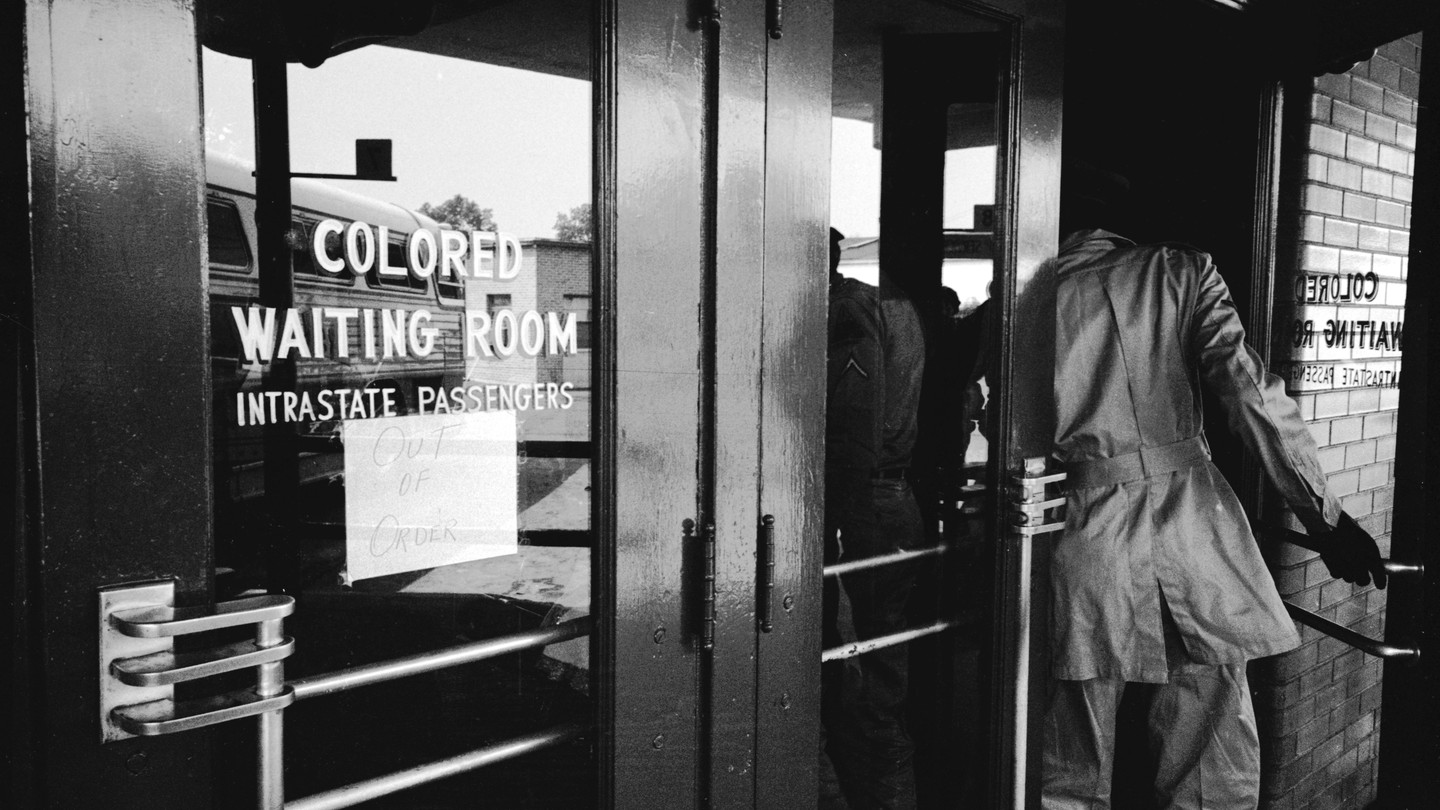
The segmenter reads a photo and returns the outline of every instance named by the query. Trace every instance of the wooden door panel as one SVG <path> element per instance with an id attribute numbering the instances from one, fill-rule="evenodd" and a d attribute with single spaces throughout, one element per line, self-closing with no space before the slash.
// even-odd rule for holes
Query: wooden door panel
<path id="1" fill-rule="evenodd" d="M 702 302 L 703 214 L 701 209 L 702 153 L 697 147 L 702 126 L 703 46 L 684 5 L 647 0 L 615 4 L 614 82 L 609 91 L 613 112 L 614 355 L 612 368 L 616 395 L 613 412 L 616 468 L 614 487 L 615 553 L 613 608 L 610 647 L 613 651 L 614 726 L 612 798 L 616 807 L 696 806 L 696 774 L 703 743 L 700 731 L 698 617 L 686 600 L 695 598 L 694 532 L 683 529 L 683 521 L 699 518 L 699 410 L 701 337 L 697 315 Z"/>
<path id="2" fill-rule="evenodd" d="M 756 761 L 756 807 L 785 808 L 813 805 L 817 789 L 817 747 L 820 708 L 821 600 L 825 384 L 829 186 L 831 96 L 832 16 L 829 8 L 794 6 L 785 9 L 781 39 L 771 40 L 768 50 L 764 249 L 764 339 L 761 344 L 762 399 L 760 513 L 774 517 L 774 584 L 768 599 L 772 630 L 760 633 L 757 642 L 756 747 L 763 755 Z"/>
<path id="3" fill-rule="evenodd" d="M 754 762 L 768 754 L 756 749 L 755 725 L 757 540 L 759 536 L 760 434 L 762 403 L 759 362 L 763 338 L 762 311 L 765 296 L 763 239 L 764 213 L 770 205 L 765 192 L 766 64 L 765 5 L 759 0 L 725 4 L 724 17 L 706 27 L 708 68 L 712 73 L 704 142 L 713 145 L 713 164 L 701 195 L 714 210 L 713 266 L 709 269 L 713 324 L 701 322 L 714 339 L 713 382 L 709 392 L 702 394 L 702 427 L 710 422 L 706 443 L 712 442 L 713 510 L 716 526 L 715 638 L 709 666 L 706 706 L 710 744 L 707 793 L 713 807 L 752 807 L 757 797 Z"/>
<path id="4" fill-rule="evenodd" d="M 193 69 L 197 51 L 193 8 L 166 2 L 114 4 L 76 1 L 26 4 L 21 29 L 6 29 L 12 48 L 26 37 L 30 221 L 10 224 L 29 231 L 30 258 L 8 283 L 17 309 L 6 319 L 25 324 L 6 374 L 17 386 L 25 437 L 20 449 L 24 472 L 18 485 L 23 569 L 17 572 L 28 611 L 26 647 L 19 654 L 31 672 L 34 741 L 11 741 L 34 756 L 31 780 L 41 807 L 176 806 L 183 802 L 208 804 L 209 756 L 205 738 L 132 740 L 100 745 L 97 589 L 127 581 L 174 578 L 181 603 L 204 603 L 209 593 L 208 361 L 203 338 L 206 320 L 199 197 L 202 173 L 198 75 Z"/>

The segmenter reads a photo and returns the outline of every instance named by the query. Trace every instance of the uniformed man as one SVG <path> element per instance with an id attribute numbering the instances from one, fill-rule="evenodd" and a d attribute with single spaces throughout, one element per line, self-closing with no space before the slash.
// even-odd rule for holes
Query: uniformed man
<path id="1" fill-rule="evenodd" d="M 1374 540 L 1341 511 L 1316 459 L 1316 446 L 1294 403 L 1248 345 L 1233 301 L 1209 254 L 1181 245 L 1140 245 L 1106 230 L 1079 228 L 1064 237 L 1058 259 L 1054 388 L 1057 402 L 1056 450 L 1069 476 L 1066 528 L 1054 548 L 1052 573 L 1054 690 L 1045 723 L 1043 805 L 1048 810 L 1109 807 L 1116 708 L 1127 686 L 1144 692 L 1151 748 L 1158 764 L 1154 792 L 1161 808 L 1255 808 L 1259 798 L 1259 744 L 1245 671 L 1246 661 L 1294 649 L 1300 642 L 1254 540 L 1238 499 L 1212 463 L 1202 430 L 1201 387 L 1213 392 L 1225 408 L 1230 428 L 1242 438 L 1277 491 L 1312 535 L 1322 535 L 1331 574 L 1355 583 L 1385 586 L 1385 572 Z M 1071 225 L 1096 226 L 1124 181 L 1090 166 L 1067 175 L 1062 215 Z"/>
<path id="2" fill-rule="evenodd" d="M 923 538 L 923 522 L 907 476 L 916 437 L 925 344 L 920 317 L 904 293 L 882 281 L 880 288 L 838 274 L 842 234 L 831 228 L 826 458 L 826 560 L 848 561 L 919 547 Z M 821 803 L 825 807 L 908 808 L 915 806 L 914 749 L 904 720 L 908 649 L 902 645 L 870 652 L 827 669 L 823 699 L 828 758 L 822 740 Z M 879 637 L 905 629 L 905 611 L 915 577 L 912 566 L 890 565 L 844 575 L 838 591 L 827 581 L 826 645 Z"/>

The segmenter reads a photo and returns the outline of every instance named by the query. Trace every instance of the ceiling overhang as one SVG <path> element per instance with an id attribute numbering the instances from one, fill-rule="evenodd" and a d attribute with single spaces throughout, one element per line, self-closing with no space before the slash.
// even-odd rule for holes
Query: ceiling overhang
<path id="1" fill-rule="evenodd" d="M 1421 30 L 1436 19 L 1440 4 L 1429 0 L 1199 0 L 1209 5 L 1237 14 L 1245 20 L 1264 61 L 1280 73 L 1316 75 L 1345 71 L 1358 62 L 1367 59 L 1379 46 Z"/>
<path id="2" fill-rule="evenodd" d="M 398 37 L 411 38 L 406 47 L 444 53 L 459 40 L 483 39 L 520 45 L 511 59 L 518 67 L 531 60 L 547 72 L 583 72 L 585 66 L 555 64 L 554 54 L 529 54 L 525 49 L 526 37 L 496 37 L 506 21 L 535 19 L 523 13 L 529 4 L 512 0 L 209 0 L 202 5 L 201 28 L 204 43 L 215 50 L 245 58 L 268 57 L 315 66 L 340 53 Z M 1339 72 L 1364 59 L 1378 46 L 1423 29 L 1427 22 L 1436 20 L 1440 3 L 1433 0 L 1169 0 L 1204 4 L 1235 16 L 1235 22 L 1251 36 L 1262 62 L 1282 74 Z M 552 25 L 564 21 L 580 30 L 589 22 L 585 0 L 545 0 Z M 863 18 L 868 4 L 848 4 L 846 14 L 837 21 L 837 43 L 848 45 L 857 12 Z M 837 70 L 844 71 L 844 48 L 837 47 Z M 879 14 L 886 4 L 878 1 L 870 13 Z M 1162 36 L 1164 32 L 1135 32 L 1140 35 Z"/>

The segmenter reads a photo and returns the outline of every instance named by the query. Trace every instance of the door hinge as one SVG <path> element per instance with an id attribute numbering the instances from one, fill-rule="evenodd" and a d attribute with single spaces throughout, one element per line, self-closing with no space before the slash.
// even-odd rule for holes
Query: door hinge
<path id="1" fill-rule="evenodd" d="M 777 40 L 781 39 L 783 35 L 784 0 L 767 0 L 767 26 L 769 38 Z"/>
<path id="2" fill-rule="evenodd" d="M 700 647 L 705 650 L 713 650 L 714 644 L 716 617 L 716 529 L 714 523 L 707 523 L 702 534 L 703 552 L 703 571 L 701 597 L 700 626 Z"/>
<path id="3" fill-rule="evenodd" d="M 773 631 L 773 592 L 775 584 L 775 517 L 767 514 L 762 518 L 759 544 L 760 582 L 757 591 L 757 615 L 761 632 L 768 633 Z"/>
<path id="4" fill-rule="evenodd" d="M 722 18 L 722 16 L 719 4 L 719 0 L 704 0 L 701 3 L 695 18 L 696 25 L 701 28 L 713 26 L 718 28 Z"/>

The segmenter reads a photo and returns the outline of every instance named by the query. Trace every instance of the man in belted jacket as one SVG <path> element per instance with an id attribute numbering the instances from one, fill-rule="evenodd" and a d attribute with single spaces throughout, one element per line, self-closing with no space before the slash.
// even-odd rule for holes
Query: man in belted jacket
<path id="1" fill-rule="evenodd" d="M 1108 807 L 1116 709 L 1128 683 L 1145 692 L 1151 749 L 1159 764 L 1154 787 L 1160 807 L 1254 808 L 1259 798 L 1259 746 L 1245 669 L 1246 661 L 1291 650 L 1300 644 L 1234 492 L 1212 463 L 1202 429 L 1201 386 L 1223 403 L 1230 429 L 1241 437 L 1277 491 L 1312 535 L 1321 534 L 1330 573 L 1355 583 L 1385 585 L 1385 573 L 1374 540 L 1341 511 L 1316 459 L 1316 446 L 1294 403 L 1248 345 L 1228 288 L 1207 254 L 1181 245 L 1142 246 L 1102 229 L 1080 229 L 1065 236 L 1057 262 L 1055 389 L 1057 409 L 1056 453 L 1068 474 L 1067 526 L 1054 547 L 1052 581 L 1053 694 L 1045 722 L 1043 805 L 1048 810 Z"/>

